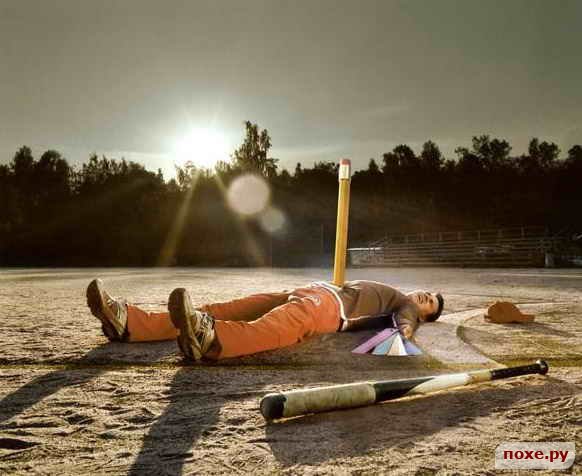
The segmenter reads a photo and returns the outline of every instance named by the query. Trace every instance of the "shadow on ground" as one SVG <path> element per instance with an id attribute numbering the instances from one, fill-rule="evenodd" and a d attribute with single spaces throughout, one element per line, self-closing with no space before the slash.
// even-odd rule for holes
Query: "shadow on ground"
<path id="1" fill-rule="evenodd" d="M 65 387 L 84 384 L 96 378 L 107 371 L 107 367 L 93 367 L 85 369 L 81 372 L 72 373 L 69 368 L 65 368 L 45 374 L 32 380 L 24 385 L 14 392 L 4 397 L 0 402 L 0 424 L 18 415 L 48 397 L 56 393 Z M 104 349 L 100 347 L 93 350 L 73 363 L 81 367 L 93 363 L 96 357 L 102 355 Z"/>
<path id="2" fill-rule="evenodd" d="M 185 368 L 176 373 L 167 393 L 169 402 L 163 413 L 154 423 L 145 437 L 141 449 L 128 473 L 132 475 L 151 474 L 182 475 L 184 463 L 194 458 L 193 448 L 197 440 L 207 432 L 215 429 L 218 421 L 220 410 L 226 400 L 222 398 L 208 399 L 208 391 L 196 390 L 198 377 L 197 373 Z"/>
<path id="3" fill-rule="evenodd" d="M 129 472 L 131 474 L 181 474 L 185 462 L 193 457 L 192 449 L 197 439 L 216 424 L 220 409 L 227 398 L 215 395 L 210 401 L 208 389 L 200 389 L 198 384 L 199 374 L 187 366 L 177 371 L 167 391 L 162 393 L 161 398 L 166 397 L 169 402 L 161 416 L 152 424 L 142 443 L 141 448 Z M 34 379 L 3 398 L 0 402 L 0 425 L 5 429 L 11 428 L 13 424 L 8 421 L 67 387 L 85 385 L 108 371 L 108 366 L 85 368 L 82 367 L 99 361 L 107 354 L 107 349 L 96 348 L 67 368 L 48 373 Z M 0 448 L 15 450 L 39 444 L 17 438 L 0 438 Z M 38 428 L 43 426 L 43 422 L 39 421 L 33 424 Z M 54 426 L 54 422 L 49 422 L 46 426 Z"/>
<path id="4" fill-rule="evenodd" d="M 181 359 L 175 340 L 170 341 L 166 341 L 139 343 L 126 343 L 112 342 L 95 349 L 82 359 L 84 363 L 101 364 L 116 363 L 127 364 L 147 364 L 165 362 L 175 362 Z"/>
<path id="5" fill-rule="evenodd" d="M 354 370 L 384 370 L 389 371 L 399 367 L 413 371 L 430 368 L 445 368 L 425 353 L 418 356 L 391 356 L 390 358 L 368 354 L 353 354 L 351 351 L 377 333 L 379 331 L 363 331 L 350 333 L 335 333 L 312 337 L 303 342 L 289 347 L 236 358 L 222 360 L 214 364 L 226 367 L 233 366 L 249 365 L 266 366 L 323 367 L 327 368 L 331 367 Z"/>

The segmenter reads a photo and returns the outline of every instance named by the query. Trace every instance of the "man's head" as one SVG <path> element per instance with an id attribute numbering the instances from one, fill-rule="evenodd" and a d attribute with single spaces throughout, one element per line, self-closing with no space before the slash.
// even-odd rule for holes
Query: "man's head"
<path id="1" fill-rule="evenodd" d="M 444 299 L 440 293 L 431 293 L 426 291 L 418 290 L 407 294 L 407 297 L 413 301 L 419 308 L 421 312 L 419 317 L 422 322 L 432 322 L 437 320 L 441 315 L 444 305 Z"/>

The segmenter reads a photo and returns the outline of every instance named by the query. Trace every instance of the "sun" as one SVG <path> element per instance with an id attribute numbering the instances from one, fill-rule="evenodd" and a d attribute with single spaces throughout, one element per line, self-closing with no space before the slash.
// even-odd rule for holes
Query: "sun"
<path id="1" fill-rule="evenodd" d="M 198 128 L 192 130 L 175 144 L 173 153 L 175 161 L 180 165 L 190 161 L 197 167 L 211 169 L 220 161 L 229 161 L 229 145 L 224 135 L 219 131 L 215 129 L 205 128 Z"/>

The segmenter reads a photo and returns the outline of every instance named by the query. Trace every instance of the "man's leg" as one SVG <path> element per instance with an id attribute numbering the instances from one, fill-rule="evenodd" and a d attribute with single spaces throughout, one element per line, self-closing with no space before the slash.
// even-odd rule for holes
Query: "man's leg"
<path id="1" fill-rule="evenodd" d="M 264 293 L 226 302 L 203 305 L 199 309 L 210 314 L 215 320 L 251 321 L 256 319 L 278 306 L 287 302 L 290 293 Z M 177 338 L 177 331 L 171 321 L 168 312 L 148 312 L 132 305 L 127 305 L 127 325 L 128 335 L 126 341 L 131 342 L 170 340 Z"/>
<path id="2" fill-rule="evenodd" d="M 317 334 L 336 332 L 340 325 L 339 306 L 335 299 L 327 290 L 319 289 L 302 290 L 290 296 L 288 302 L 273 309 L 260 318 L 251 322 L 226 320 L 216 320 L 214 328 L 215 334 L 215 343 L 205 357 L 217 359 L 246 355 L 268 350 L 289 346 L 302 341 L 307 337 Z"/>
<path id="3" fill-rule="evenodd" d="M 219 320 L 240 321 L 254 321 L 278 306 L 286 303 L 291 293 L 285 292 L 279 293 L 272 293 L 254 294 L 241 299 L 232 300 L 227 302 L 218 303 L 203 305 L 197 309 L 208 313 L 215 319 Z"/>
<path id="4" fill-rule="evenodd" d="M 142 342 L 153 341 L 172 340 L 177 337 L 177 330 L 174 328 L 167 312 L 148 312 L 129 304 L 127 306 L 127 342 Z"/>

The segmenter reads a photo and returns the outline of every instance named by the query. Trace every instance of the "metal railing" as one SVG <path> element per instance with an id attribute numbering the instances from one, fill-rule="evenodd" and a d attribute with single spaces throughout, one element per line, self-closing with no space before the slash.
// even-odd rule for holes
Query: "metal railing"
<path id="1" fill-rule="evenodd" d="M 391 235 L 387 235 L 380 240 L 373 241 L 364 247 L 349 249 L 350 261 L 353 266 L 521 266 L 543 266 L 545 254 L 556 251 L 562 238 L 550 234 L 546 227 L 514 227 L 506 228 L 454 231 Z"/>

